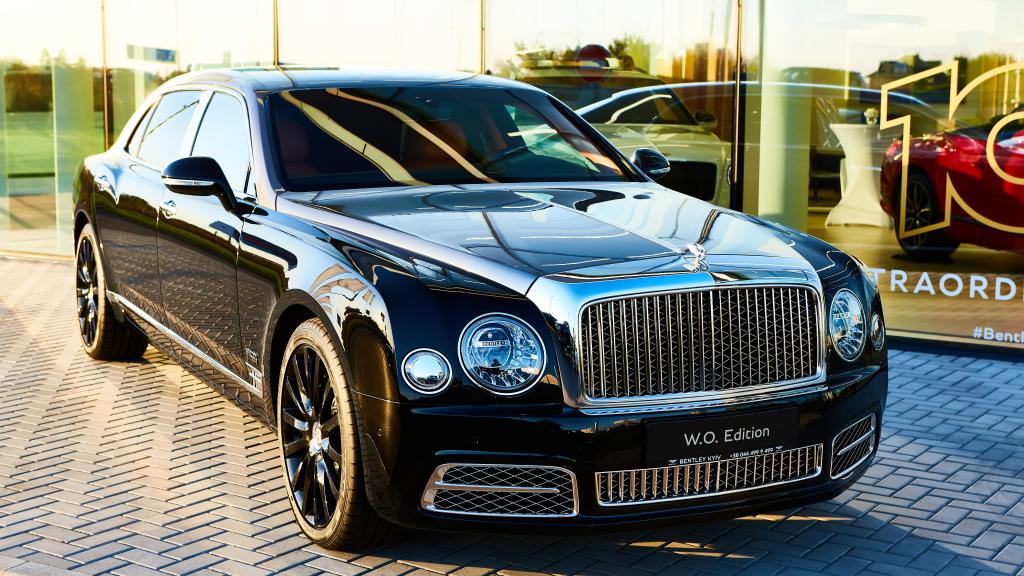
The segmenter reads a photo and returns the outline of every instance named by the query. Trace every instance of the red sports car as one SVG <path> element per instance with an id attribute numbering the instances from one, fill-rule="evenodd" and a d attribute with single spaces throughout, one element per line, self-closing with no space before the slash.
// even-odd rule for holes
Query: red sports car
<path id="1" fill-rule="evenodd" d="M 900 215 L 901 177 L 905 149 L 902 141 L 896 139 L 886 152 L 881 174 L 881 205 L 897 224 L 902 217 L 905 227 L 895 226 L 898 242 L 907 255 L 923 257 L 946 257 L 953 253 L 963 241 L 994 249 L 1024 253 L 1024 113 L 1024 107 L 1019 107 L 1014 113 L 994 119 L 988 124 L 921 136 L 910 139 L 905 209 Z M 987 147 L 991 137 L 992 143 L 991 163 Z M 915 234 L 914 230 L 930 227 L 930 231 Z"/>

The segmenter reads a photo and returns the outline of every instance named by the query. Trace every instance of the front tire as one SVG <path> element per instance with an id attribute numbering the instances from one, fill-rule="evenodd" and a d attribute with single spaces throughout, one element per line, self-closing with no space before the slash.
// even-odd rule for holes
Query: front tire
<path id="1" fill-rule="evenodd" d="M 899 214 L 900 198 L 896 196 L 896 213 L 904 219 L 905 229 L 910 231 L 939 222 L 941 217 L 941 209 L 932 183 L 925 175 L 915 172 L 908 173 L 906 206 L 903 214 Z M 959 247 L 959 243 L 946 239 L 942 230 L 933 230 L 926 233 L 900 237 L 898 224 L 896 228 L 897 239 L 904 252 L 909 256 L 923 260 L 948 258 Z"/>
<path id="2" fill-rule="evenodd" d="M 118 321 L 107 299 L 106 292 L 106 281 L 95 234 L 91 224 L 86 224 L 79 236 L 76 245 L 76 307 L 81 339 L 86 352 L 93 358 L 103 360 L 117 360 L 135 358 L 141 356 L 148 346 L 148 340 L 140 330 L 126 321 Z"/>
<path id="3" fill-rule="evenodd" d="M 298 326 L 288 342 L 282 360 L 277 392 L 277 424 L 283 476 L 292 511 L 303 533 L 314 542 L 328 549 L 361 549 L 381 543 L 393 533 L 394 526 L 376 514 L 366 498 L 359 442 L 357 414 L 352 393 L 345 378 L 339 355 L 327 330 L 319 319 L 310 319 Z"/>

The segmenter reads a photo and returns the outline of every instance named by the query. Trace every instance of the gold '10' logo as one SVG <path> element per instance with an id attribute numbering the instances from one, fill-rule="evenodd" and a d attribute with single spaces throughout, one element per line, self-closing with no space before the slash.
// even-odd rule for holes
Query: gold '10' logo
<path id="1" fill-rule="evenodd" d="M 897 207 L 898 233 L 901 238 L 922 234 L 950 226 L 953 202 L 970 217 L 991 228 L 1009 233 L 1024 234 L 1024 226 L 1000 222 L 997 218 L 1004 217 L 1020 220 L 1021 214 L 994 213 L 984 214 L 985 203 L 980 192 L 972 190 L 966 195 L 956 188 L 950 176 L 946 173 L 943 216 L 941 220 L 913 228 L 908 228 L 906 219 L 908 176 L 910 164 L 912 126 L 909 114 L 890 119 L 888 113 L 890 92 L 930 77 L 942 74 L 949 74 L 950 88 L 948 114 L 949 125 L 953 127 L 955 116 L 966 98 L 982 84 L 1004 78 L 1007 85 L 1015 78 L 1017 94 L 1021 88 L 1021 74 L 1024 69 L 1024 63 L 1013 63 L 994 68 L 982 74 L 958 90 L 959 61 L 955 61 L 884 84 L 881 88 L 881 129 L 901 127 L 903 147 L 901 156 L 900 187 L 900 201 Z M 999 135 L 1011 122 L 1024 120 L 1024 110 L 1019 109 L 1003 116 L 993 124 L 987 135 L 983 160 L 978 158 L 977 168 L 981 170 L 987 167 L 997 179 L 1010 186 L 1024 186 L 1024 176 L 1011 174 L 1000 165 L 996 148 Z"/>

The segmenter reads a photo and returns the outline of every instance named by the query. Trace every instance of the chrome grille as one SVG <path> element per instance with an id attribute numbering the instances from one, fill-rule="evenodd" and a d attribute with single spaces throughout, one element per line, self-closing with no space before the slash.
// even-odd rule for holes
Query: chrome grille
<path id="1" fill-rule="evenodd" d="M 596 473 L 598 503 L 603 506 L 615 506 L 716 496 L 804 480 L 818 476 L 821 472 L 822 444 L 753 456 L 734 458 L 701 463 L 631 470 Z"/>
<path id="2" fill-rule="evenodd" d="M 817 294 L 811 287 L 733 287 L 624 298 L 591 304 L 581 314 L 580 370 L 585 394 L 589 399 L 613 399 L 720 391 L 811 379 L 819 374 L 820 346 Z"/>
<path id="3" fill-rule="evenodd" d="M 460 464 L 445 464 L 437 468 L 428 483 L 420 503 L 425 509 L 441 512 L 473 515 L 550 517 L 573 516 L 577 513 L 576 489 L 575 476 L 569 471 L 560 467 L 518 465 Z"/>
<path id="4" fill-rule="evenodd" d="M 832 450 L 831 477 L 836 478 L 844 475 L 858 466 L 871 455 L 874 449 L 875 425 L 875 414 L 870 414 L 843 430 L 833 439 Z"/>

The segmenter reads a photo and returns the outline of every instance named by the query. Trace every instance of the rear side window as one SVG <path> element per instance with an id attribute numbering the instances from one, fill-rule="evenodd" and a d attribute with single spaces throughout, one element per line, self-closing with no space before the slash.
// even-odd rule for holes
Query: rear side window
<path id="1" fill-rule="evenodd" d="M 187 128 L 198 106 L 200 91 L 180 91 L 169 93 L 163 96 L 152 114 L 149 122 L 146 126 L 138 153 L 138 157 L 162 169 L 167 164 L 181 156 L 180 150 Z"/>
<path id="2" fill-rule="evenodd" d="M 141 143 L 146 128 L 153 113 L 154 108 L 151 106 L 137 125 L 129 141 L 126 149 L 132 156 L 138 156 Z"/>

